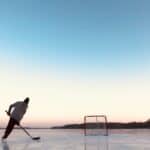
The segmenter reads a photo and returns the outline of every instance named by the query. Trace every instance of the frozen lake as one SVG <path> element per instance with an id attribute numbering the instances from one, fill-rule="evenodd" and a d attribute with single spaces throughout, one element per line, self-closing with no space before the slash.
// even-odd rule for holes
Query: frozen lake
<path id="1" fill-rule="evenodd" d="M 109 136 L 88 136 L 84 137 L 83 132 L 83 130 L 48 130 L 44 129 L 46 130 L 28 130 L 32 136 L 40 136 L 42 140 L 36 141 L 34 141 L 29 138 L 22 130 L 14 130 L 8 139 L 4 142 L 0 141 L 0 150 L 150 150 L 150 130 L 146 129 L 126 130 L 113 130 L 109 131 Z M 5 130 L 0 130 L 0 135 L 2 136 L 4 131 Z"/>

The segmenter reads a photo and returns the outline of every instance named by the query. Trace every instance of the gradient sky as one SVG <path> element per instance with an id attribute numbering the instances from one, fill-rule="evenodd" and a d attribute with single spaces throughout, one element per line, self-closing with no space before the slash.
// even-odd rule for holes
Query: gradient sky
<path id="1" fill-rule="evenodd" d="M 83 115 L 106 114 L 109 121 L 144 121 L 150 118 L 150 97 L 149 93 L 150 85 L 150 10 L 149 8 L 150 4 L 149 0 L 52 0 L 6 0 L 0 2 L 0 89 L 0 100 L 1 104 L 0 111 L 1 124 L 5 123 L 8 119 L 4 112 L 12 102 L 22 100 L 27 96 L 31 98 L 31 102 L 28 111 L 23 120 L 23 124 L 39 125 L 46 126 L 57 124 L 77 122 L 83 122 Z"/>

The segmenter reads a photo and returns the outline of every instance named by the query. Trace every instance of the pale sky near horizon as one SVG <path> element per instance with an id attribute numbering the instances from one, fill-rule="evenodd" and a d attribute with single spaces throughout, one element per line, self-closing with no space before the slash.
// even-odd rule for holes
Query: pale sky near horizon
<path id="1" fill-rule="evenodd" d="M 1 104 L 0 109 L 0 124 L 6 124 L 8 119 L 4 112 L 9 106 L 13 102 L 29 97 L 31 98 L 28 111 L 23 120 L 22 123 L 26 125 L 35 125 L 45 126 L 70 123 L 82 122 L 84 115 L 106 114 L 109 121 L 120 121 L 124 122 L 131 121 L 144 121 L 150 118 L 150 96 L 149 92 L 150 86 L 150 46 L 149 42 L 150 36 L 150 8 L 149 10 L 150 1 L 146 0 L 49 0 L 6 0 L 0 2 L 0 89 L 0 100 Z"/>

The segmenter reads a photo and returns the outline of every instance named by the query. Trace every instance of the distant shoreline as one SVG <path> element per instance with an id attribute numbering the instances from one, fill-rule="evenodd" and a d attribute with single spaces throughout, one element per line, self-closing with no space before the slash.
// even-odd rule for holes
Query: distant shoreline
<path id="1" fill-rule="evenodd" d="M 129 122 L 125 123 L 117 122 L 109 122 L 106 124 L 106 128 L 111 129 L 150 129 L 150 121 L 147 121 L 143 122 Z M 27 129 L 84 129 L 85 127 L 86 126 L 82 123 L 80 124 L 69 124 L 57 126 L 49 127 L 24 127 Z M 97 124 L 92 123 L 89 128 L 93 129 L 97 127 Z M 5 129 L 5 127 L 0 127 L 0 129 Z M 15 127 L 15 129 L 20 129 L 19 127 Z M 88 127 L 88 124 L 87 125 Z"/>
<path id="2" fill-rule="evenodd" d="M 145 121 L 147 122 L 130 122 L 126 123 L 116 122 L 109 122 L 106 124 L 106 128 L 111 129 L 139 129 L 137 128 L 142 129 L 149 129 L 150 127 L 150 121 Z M 83 124 L 69 124 L 61 126 L 55 126 L 50 129 L 84 129 L 85 127 L 86 126 L 82 123 Z M 92 128 L 90 129 L 94 128 L 93 129 L 97 127 L 97 124 L 91 123 L 93 124 L 87 124 L 88 128 Z"/>

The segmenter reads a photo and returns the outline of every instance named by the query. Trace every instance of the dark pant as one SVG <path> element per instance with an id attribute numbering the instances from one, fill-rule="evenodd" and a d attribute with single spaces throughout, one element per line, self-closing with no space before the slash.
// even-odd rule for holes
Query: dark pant
<path id="1" fill-rule="evenodd" d="M 3 137 L 4 139 L 8 137 L 12 130 L 13 130 L 14 126 L 18 124 L 17 121 L 12 118 L 11 117 L 8 123 L 7 127 L 5 131 L 5 133 Z"/>

